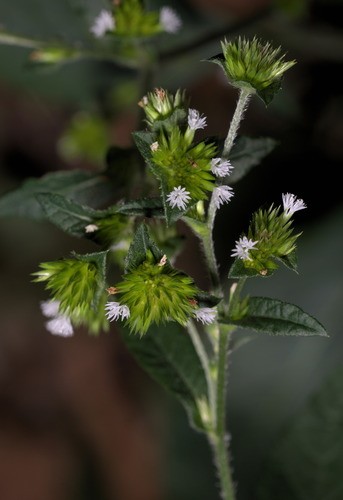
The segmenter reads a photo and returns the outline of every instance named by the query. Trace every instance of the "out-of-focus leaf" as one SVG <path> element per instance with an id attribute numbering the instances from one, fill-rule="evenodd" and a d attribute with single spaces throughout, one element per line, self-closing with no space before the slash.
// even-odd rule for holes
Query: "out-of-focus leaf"
<path id="1" fill-rule="evenodd" d="M 341 366 L 311 399 L 303 411 L 297 415 L 278 443 L 274 445 L 268 461 L 261 470 L 262 476 L 257 492 L 257 500 L 341 500 L 343 496 L 343 479 L 342 475 L 343 465 L 343 370 Z"/>
<path id="2" fill-rule="evenodd" d="M 58 193 L 76 202 L 83 204 L 88 204 L 94 208 L 101 206 L 113 198 L 113 185 L 106 174 L 97 174 L 76 170 L 71 171 L 61 171 L 47 174 L 38 179 L 30 179 L 23 183 L 23 185 L 17 189 L 4 195 L 0 200 L 0 216 L 22 216 L 28 218 L 39 220 L 44 219 L 45 215 L 39 202 L 36 197 L 38 193 Z"/>
<path id="3" fill-rule="evenodd" d="M 261 160 L 266 156 L 276 147 L 277 143 L 276 141 L 270 138 L 253 138 L 242 136 L 238 138 L 233 147 L 230 154 L 230 161 L 235 168 L 229 178 L 231 185 L 237 182 L 242 178 L 254 167 L 260 164 Z"/>
<path id="4" fill-rule="evenodd" d="M 128 330 L 123 330 L 123 338 L 127 346 L 139 363 L 150 375 L 154 379 L 181 401 L 188 413 L 192 424 L 200 430 L 204 428 L 200 412 L 201 405 L 207 401 L 207 388 L 205 375 L 202 366 L 189 335 L 178 325 L 174 323 L 169 323 L 161 329 L 157 327 L 151 327 L 146 335 L 141 336 L 130 334 Z"/>

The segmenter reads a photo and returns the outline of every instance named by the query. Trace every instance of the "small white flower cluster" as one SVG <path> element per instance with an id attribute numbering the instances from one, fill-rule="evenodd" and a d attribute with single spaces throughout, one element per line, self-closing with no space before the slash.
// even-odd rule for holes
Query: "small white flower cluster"
<path id="1" fill-rule="evenodd" d="M 296 195 L 289 193 L 285 193 L 287 194 L 282 194 L 282 197 L 284 212 L 285 217 L 289 218 L 290 217 L 297 211 L 302 210 L 307 208 L 306 205 L 302 199 L 297 199 Z"/>
<path id="2" fill-rule="evenodd" d="M 198 111 L 194 109 L 189 109 L 188 114 L 188 125 L 189 129 L 194 131 L 196 130 L 205 128 L 207 125 L 206 121 L 206 117 L 204 115 L 200 115 L 199 111 Z"/>
<path id="3" fill-rule="evenodd" d="M 202 307 L 204 308 L 199 308 L 195 310 L 194 311 L 194 315 L 196 320 L 202 322 L 200 323 L 205 324 L 207 325 L 212 323 L 216 320 L 217 314 L 217 308 L 215 307 L 211 308 L 207 307 Z"/>
<path id="4" fill-rule="evenodd" d="M 211 169 L 213 174 L 219 177 L 225 177 L 229 175 L 230 175 L 231 171 L 232 171 L 233 167 L 229 160 L 227 160 L 220 158 L 213 158 L 211 161 Z"/>
<path id="5" fill-rule="evenodd" d="M 90 31 L 96 38 L 101 38 L 109 31 L 115 31 L 115 20 L 111 12 L 107 10 L 103 9 L 99 14 L 94 20 L 91 26 Z"/>
<path id="6" fill-rule="evenodd" d="M 230 186 L 224 185 L 220 186 L 217 186 L 213 191 L 213 201 L 215 206 L 217 210 L 221 207 L 220 206 L 230 201 L 230 200 L 234 195 L 233 189 Z"/>
<path id="7" fill-rule="evenodd" d="M 181 210 L 185 210 L 190 199 L 191 199 L 190 194 L 191 193 L 184 188 L 185 187 L 179 186 L 173 189 L 167 196 L 167 200 L 169 204 L 172 208 L 176 207 Z"/>
<path id="8" fill-rule="evenodd" d="M 120 319 L 123 320 L 130 317 L 130 310 L 128 306 L 124 305 L 122 305 L 118 302 L 110 301 L 108 301 L 105 306 L 107 320 L 111 321 Z"/>
<path id="9" fill-rule="evenodd" d="M 242 236 L 237 242 L 236 240 L 236 245 L 231 254 L 232 257 L 237 257 L 243 260 L 252 260 L 249 254 L 249 251 L 254 248 L 257 245 L 258 241 L 254 241 L 250 239 L 249 240 L 246 236 Z"/>
<path id="10" fill-rule="evenodd" d="M 43 315 L 50 319 L 45 325 L 47 330 L 52 334 L 64 337 L 69 337 L 73 335 L 74 331 L 70 319 L 67 315 L 61 314 L 59 312 L 60 302 L 56 300 L 50 300 L 41 302 L 41 308 Z"/>
<path id="11" fill-rule="evenodd" d="M 182 22 L 180 18 L 177 14 L 171 7 L 165 6 L 161 8 L 160 13 L 159 19 L 160 23 L 164 30 L 168 33 L 174 33 L 178 32 L 182 25 Z"/>

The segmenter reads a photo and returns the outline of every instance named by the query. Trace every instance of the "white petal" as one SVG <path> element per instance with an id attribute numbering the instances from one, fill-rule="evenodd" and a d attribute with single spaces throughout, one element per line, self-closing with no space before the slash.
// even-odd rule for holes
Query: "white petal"
<path id="1" fill-rule="evenodd" d="M 45 301 L 42 301 L 40 304 L 41 310 L 44 316 L 48 318 L 52 318 L 58 315 L 59 311 L 60 303 L 60 301 L 54 300 L 49 300 Z"/>
<path id="2" fill-rule="evenodd" d="M 234 195 L 233 190 L 230 186 L 222 185 L 224 186 L 219 186 L 214 189 L 213 194 L 213 200 L 216 207 L 219 210 L 220 206 L 230 201 L 230 200 Z"/>
<path id="3" fill-rule="evenodd" d="M 306 205 L 302 199 L 298 199 L 295 195 L 290 193 L 285 193 L 287 194 L 282 194 L 282 198 L 284 211 L 285 216 L 288 217 L 292 216 L 294 212 L 307 208 Z"/>
<path id="4" fill-rule="evenodd" d="M 175 33 L 179 30 L 182 25 L 182 22 L 180 18 L 177 14 L 171 7 L 165 6 L 161 8 L 160 13 L 160 23 L 165 31 L 169 33 Z"/>
<path id="5" fill-rule="evenodd" d="M 47 329 L 51 334 L 60 336 L 64 337 L 68 337 L 72 336 L 74 332 L 73 329 L 72 325 L 69 318 L 67 316 L 61 315 L 60 315 L 48 321 L 45 325 Z"/>
<path id="6" fill-rule="evenodd" d="M 228 176 L 231 172 L 233 168 L 229 160 L 224 160 L 221 158 L 213 158 L 211 161 L 211 169 L 213 173 L 219 177 L 223 177 Z"/>
<path id="7" fill-rule="evenodd" d="M 117 320 L 119 319 L 123 320 L 129 317 L 130 315 L 130 311 L 128 306 L 124 305 L 122 305 L 118 302 L 113 302 L 111 301 L 106 303 L 105 308 L 106 312 L 106 316 L 109 321 Z"/>
<path id="8" fill-rule="evenodd" d="M 176 207 L 182 210 L 186 210 L 188 203 L 191 198 L 190 196 L 190 192 L 181 186 L 178 186 L 173 189 L 167 196 L 167 200 L 169 204 L 172 208 Z"/>
<path id="9" fill-rule="evenodd" d="M 115 21 L 113 16 L 111 12 L 103 9 L 99 14 L 94 20 L 92 25 L 90 29 L 91 33 L 97 38 L 101 38 L 105 35 L 107 31 L 113 31 L 115 28 Z"/>
<path id="10" fill-rule="evenodd" d="M 203 115 L 200 116 L 200 114 L 197 110 L 193 109 L 189 109 L 188 116 L 188 125 L 191 130 L 203 129 L 207 126 L 206 121 L 206 117 Z"/>
<path id="11" fill-rule="evenodd" d="M 203 307 L 205 308 L 200 308 L 195 310 L 194 313 L 196 319 L 204 324 L 209 324 L 213 323 L 216 319 L 217 313 L 217 309 L 215 308 L 211 308 Z"/>

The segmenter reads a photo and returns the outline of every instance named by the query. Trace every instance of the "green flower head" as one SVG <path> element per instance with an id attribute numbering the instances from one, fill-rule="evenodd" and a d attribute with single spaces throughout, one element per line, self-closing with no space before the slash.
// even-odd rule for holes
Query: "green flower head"
<path id="1" fill-rule="evenodd" d="M 152 127 L 155 122 L 165 120 L 173 115 L 173 121 L 176 123 L 182 120 L 187 115 L 183 110 L 186 105 L 185 91 L 177 90 L 175 96 L 168 92 L 168 91 L 161 88 L 156 88 L 154 91 L 149 93 L 141 99 L 138 104 L 142 107 L 146 115 L 147 123 Z"/>
<path id="2" fill-rule="evenodd" d="M 152 171 L 157 178 L 162 181 L 165 192 L 170 194 L 167 200 L 172 205 L 174 198 L 172 194 L 177 189 L 183 190 L 183 193 L 187 193 L 183 198 L 179 196 L 180 204 L 175 203 L 179 208 L 185 209 L 189 203 L 192 205 L 201 200 L 208 199 L 208 193 L 213 190 L 215 178 L 211 171 L 211 160 L 216 154 L 216 147 L 213 143 L 208 144 L 201 142 L 195 145 L 190 144 L 186 136 L 187 132 L 183 134 L 178 127 L 174 127 L 169 135 L 161 133 L 158 139 L 152 146 Z"/>
<path id="3" fill-rule="evenodd" d="M 236 40 L 229 43 L 226 39 L 222 42 L 223 58 L 213 58 L 212 61 L 220 64 L 223 68 L 231 84 L 239 88 L 245 88 L 253 93 L 257 92 L 260 97 L 268 104 L 280 87 L 283 74 L 297 62 L 293 61 L 285 61 L 285 55 L 281 53 L 281 47 L 274 49 L 269 42 L 263 42 L 255 37 L 251 41 L 240 37 Z"/>
<path id="4" fill-rule="evenodd" d="M 106 297 L 104 290 L 104 275 L 106 252 L 101 252 L 96 254 L 79 255 L 75 255 L 75 258 L 63 259 L 56 261 L 41 263 L 40 270 L 34 273 L 35 278 L 34 282 L 46 282 L 45 288 L 51 292 L 51 300 L 59 302 L 59 314 L 66 315 L 75 325 L 87 324 L 91 331 L 96 332 L 101 328 L 106 328 L 107 322 L 103 313 L 103 307 Z"/>
<path id="5" fill-rule="evenodd" d="M 123 276 L 123 280 L 114 287 L 115 292 L 119 302 L 107 303 L 108 319 L 116 319 L 120 316 L 127 321 L 131 331 L 143 335 L 153 323 L 159 324 L 174 321 L 184 325 L 191 316 L 194 307 L 192 303 L 198 291 L 192 279 L 183 273 L 171 267 L 165 255 L 158 261 L 149 249 L 146 254 L 146 260 Z"/>

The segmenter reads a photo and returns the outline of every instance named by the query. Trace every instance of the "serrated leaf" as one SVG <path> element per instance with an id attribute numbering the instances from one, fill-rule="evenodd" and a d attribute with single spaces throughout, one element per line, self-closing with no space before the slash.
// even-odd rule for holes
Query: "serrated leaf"
<path id="1" fill-rule="evenodd" d="M 178 399 L 185 407 L 194 426 L 200 430 L 204 429 L 198 405 L 207 400 L 207 388 L 205 375 L 202 366 L 189 336 L 180 326 L 174 323 L 170 323 L 160 329 L 156 327 L 151 327 L 146 335 L 142 337 L 130 334 L 127 329 L 123 331 L 123 340 L 138 362 L 149 374 L 153 378 Z"/>
<path id="2" fill-rule="evenodd" d="M 249 297 L 248 310 L 246 315 L 242 318 L 238 320 L 228 319 L 224 318 L 222 322 L 232 324 L 242 328 L 248 328 L 256 331 L 273 335 L 302 336 L 311 336 L 315 335 L 322 336 L 327 336 L 327 333 L 323 326 L 314 318 L 305 312 L 298 306 L 275 299 L 264 297 Z"/>
<path id="3" fill-rule="evenodd" d="M 22 216 L 28 218 L 39 220 L 44 219 L 45 215 L 40 204 L 37 200 L 36 195 L 40 193 L 57 193 L 65 196 L 71 200 L 80 203 L 88 204 L 92 207 L 95 208 L 109 201 L 113 198 L 113 185 L 109 182 L 109 178 L 104 174 L 95 174 L 83 171 L 74 170 L 72 171 L 61 171 L 47 174 L 38 179 L 30 179 L 23 183 L 23 185 L 17 189 L 4 195 L 0 200 L 0 216 Z"/>
<path id="4" fill-rule="evenodd" d="M 148 218 L 157 217 L 165 217 L 163 202 L 161 197 L 155 197 L 153 198 L 145 198 L 133 200 L 129 202 L 119 205 L 117 212 L 124 215 L 139 216 L 143 216 Z"/>
<path id="5" fill-rule="evenodd" d="M 85 235 L 85 226 L 92 223 L 96 217 L 98 211 L 86 206 L 78 204 L 58 194 L 53 194 L 48 193 L 44 194 L 38 194 L 36 197 L 41 206 L 46 217 L 49 221 L 67 233 L 77 237 L 81 237 Z"/>
<path id="6" fill-rule="evenodd" d="M 133 240 L 129 248 L 128 253 L 125 259 L 125 272 L 129 271 L 136 268 L 146 260 L 147 252 L 151 251 L 156 260 L 160 260 L 163 256 L 163 253 L 158 248 L 151 238 L 147 227 L 145 224 L 141 224 L 137 229 L 134 236 Z"/>
<path id="7" fill-rule="evenodd" d="M 343 481 L 342 477 L 343 459 L 343 369 L 339 368 L 310 400 L 304 410 L 296 416 L 292 423 L 280 438 L 279 442 L 273 444 L 271 455 L 262 469 L 262 477 L 256 492 L 258 500 L 323 500 L 341 500 L 343 496 Z"/>
<path id="8" fill-rule="evenodd" d="M 260 163 L 262 159 L 270 153 L 277 145 L 277 141 L 270 138 L 253 138 L 242 136 L 238 138 L 233 147 L 230 154 L 230 160 L 234 168 L 229 179 L 231 184 L 237 183 L 242 178 L 254 167 Z"/>
<path id="9" fill-rule="evenodd" d="M 228 276 L 229 279 L 251 278 L 254 277 L 269 277 L 276 271 L 270 269 L 266 270 L 266 274 L 261 274 L 254 269 L 250 268 L 246 268 L 242 259 L 236 258 L 230 268 Z"/>
<path id="10" fill-rule="evenodd" d="M 153 142 L 155 142 L 155 136 L 153 133 L 146 131 L 137 131 L 132 134 L 136 145 L 139 151 L 143 157 L 145 161 L 149 164 L 151 159 L 152 153 L 150 147 Z"/>

